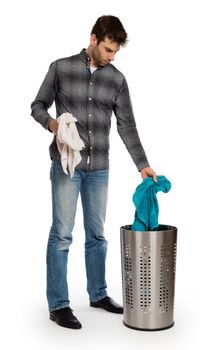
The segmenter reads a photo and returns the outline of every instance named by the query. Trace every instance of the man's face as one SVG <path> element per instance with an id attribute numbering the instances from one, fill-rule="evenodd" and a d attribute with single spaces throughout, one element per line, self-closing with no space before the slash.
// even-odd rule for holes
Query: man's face
<path id="1" fill-rule="evenodd" d="M 91 53 L 94 61 L 97 65 L 104 66 L 114 60 L 114 58 L 115 54 L 119 51 L 120 47 L 120 45 L 116 42 L 110 41 L 106 36 L 104 41 L 101 41 L 97 46 L 97 40 L 95 39 L 93 48 Z"/>

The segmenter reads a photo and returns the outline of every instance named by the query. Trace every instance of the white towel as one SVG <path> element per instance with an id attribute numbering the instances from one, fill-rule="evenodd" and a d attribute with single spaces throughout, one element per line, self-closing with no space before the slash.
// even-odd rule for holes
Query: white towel
<path id="1" fill-rule="evenodd" d="M 68 113 L 64 113 L 57 118 L 58 125 L 59 124 L 56 138 L 57 146 L 61 156 L 61 162 L 64 173 L 70 174 L 71 179 L 74 174 L 75 168 L 82 158 L 80 152 L 85 146 L 83 142 L 79 136 L 77 128 L 75 124 L 77 120 L 72 114 Z"/>

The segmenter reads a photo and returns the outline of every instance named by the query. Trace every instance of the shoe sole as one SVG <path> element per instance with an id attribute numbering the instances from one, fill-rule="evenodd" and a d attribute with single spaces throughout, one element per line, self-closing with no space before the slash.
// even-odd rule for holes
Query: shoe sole
<path id="1" fill-rule="evenodd" d="M 96 308 L 100 308 L 106 311 L 117 314 L 123 314 L 123 311 L 119 311 L 118 313 L 118 311 L 114 311 L 110 310 L 107 308 L 105 308 L 101 306 L 95 305 L 91 305 L 90 303 L 90 307 Z"/>

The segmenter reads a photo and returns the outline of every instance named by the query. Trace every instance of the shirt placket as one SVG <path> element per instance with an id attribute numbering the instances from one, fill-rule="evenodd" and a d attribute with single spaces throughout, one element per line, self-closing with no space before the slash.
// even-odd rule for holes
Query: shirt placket
<path id="1" fill-rule="evenodd" d="M 93 130 L 94 114 L 93 116 L 94 93 L 93 89 L 94 85 L 94 75 L 95 71 L 92 75 L 90 71 L 89 60 L 87 62 L 87 69 L 89 70 L 90 74 L 90 76 L 88 88 L 88 101 L 87 116 L 88 124 L 87 122 L 88 127 L 88 131 L 89 147 L 88 153 L 87 164 L 90 169 L 92 169 L 93 159 Z"/>

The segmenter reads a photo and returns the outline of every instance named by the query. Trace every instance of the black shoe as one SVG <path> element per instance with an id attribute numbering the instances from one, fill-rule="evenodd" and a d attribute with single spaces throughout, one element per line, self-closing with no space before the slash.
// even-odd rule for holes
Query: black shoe
<path id="1" fill-rule="evenodd" d="M 123 314 L 123 308 L 111 299 L 110 297 L 106 296 L 106 297 L 98 301 L 94 302 L 90 302 L 90 306 L 93 307 L 97 308 L 101 308 L 105 309 L 105 310 L 110 312 L 119 314 Z"/>
<path id="2" fill-rule="evenodd" d="M 50 318 L 51 320 L 56 322 L 59 325 L 63 327 L 74 329 L 78 329 L 82 328 L 82 326 L 80 322 L 78 320 L 73 314 L 71 309 L 69 307 L 65 307 L 65 308 L 60 309 L 50 312 Z"/>

